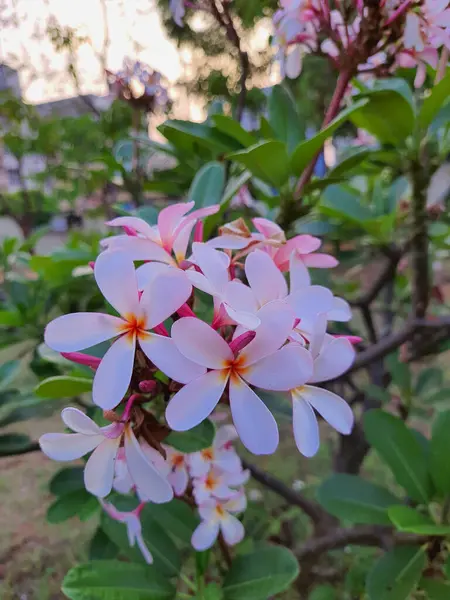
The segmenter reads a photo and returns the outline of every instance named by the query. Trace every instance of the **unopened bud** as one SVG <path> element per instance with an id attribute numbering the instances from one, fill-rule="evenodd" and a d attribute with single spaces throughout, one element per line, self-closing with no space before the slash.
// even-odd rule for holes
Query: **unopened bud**
<path id="1" fill-rule="evenodd" d="M 139 383 L 139 389 L 142 393 L 149 394 L 153 394 L 156 390 L 157 386 L 157 382 L 153 380 L 144 380 Z"/>

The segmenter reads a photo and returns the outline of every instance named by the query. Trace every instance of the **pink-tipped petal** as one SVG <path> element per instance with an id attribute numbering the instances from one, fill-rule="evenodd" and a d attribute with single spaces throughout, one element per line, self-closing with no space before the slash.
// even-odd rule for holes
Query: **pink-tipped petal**
<path id="1" fill-rule="evenodd" d="M 253 241 L 251 237 L 247 238 L 227 234 L 210 239 L 207 243 L 210 247 L 216 248 L 234 250 L 241 250 L 245 248 Z"/>
<path id="2" fill-rule="evenodd" d="M 230 306 L 237 311 L 253 314 L 256 313 L 259 307 L 255 294 L 252 289 L 238 280 L 233 280 L 227 284 L 227 285 L 224 289 L 223 296 L 223 300 Z"/>
<path id="3" fill-rule="evenodd" d="M 45 342 L 49 347 L 60 352 L 72 352 L 82 350 L 103 342 L 116 336 L 124 322 L 123 320 L 113 316 L 100 313 L 81 312 L 64 315 L 53 320 L 46 327 L 44 336 Z"/>
<path id="4" fill-rule="evenodd" d="M 106 224 L 110 226 L 119 227 L 128 227 L 133 229 L 139 233 L 150 239 L 155 241 L 155 230 L 145 221 L 137 217 L 127 216 L 118 217 L 107 222 Z"/>
<path id="5" fill-rule="evenodd" d="M 313 361 L 311 353 L 297 344 L 288 344 L 276 352 L 246 368 L 242 376 L 248 382 L 252 385 L 268 390 L 281 391 L 287 391 L 304 384 L 312 376 L 313 370 Z"/>
<path id="6" fill-rule="evenodd" d="M 40 437 L 39 442 L 42 451 L 51 459 L 64 462 L 74 460 L 80 458 L 98 446 L 105 439 L 103 435 L 86 435 L 77 433 L 73 434 L 57 433 L 48 433 Z"/>
<path id="7" fill-rule="evenodd" d="M 245 447 L 251 452 L 258 455 L 267 454 L 272 454 L 277 448 L 279 441 L 279 436 L 277 424 L 272 414 L 259 397 L 253 391 L 241 378 L 234 376 L 230 381 L 230 406 L 234 424 L 241 440 Z"/>
<path id="8" fill-rule="evenodd" d="M 229 263 L 229 258 L 223 253 L 203 243 L 193 243 L 193 254 L 196 264 L 198 265 L 205 276 L 210 282 L 212 286 L 217 292 L 221 292 L 229 281 L 228 267 Z"/>
<path id="9" fill-rule="evenodd" d="M 354 422 L 354 415 L 348 403 L 339 396 L 327 390 L 307 385 L 301 389 L 300 394 L 332 427 L 342 434 L 347 435 L 351 432 Z"/>
<path id="10" fill-rule="evenodd" d="M 330 255 L 326 254 L 318 253 L 314 253 L 303 257 L 304 262 L 307 267 L 316 268 L 332 268 L 336 267 L 339 263 L 336 258 Z"/>
<path id="11" fill-rule="evenodd" d="M 85 354 L 78 352 L 61 352 L 61 355 L 68 360 L 80 364 L 87 366 L 93 369 L 96 369 L 101 361 L 101 359 L 97 357 L 91 355 Z"/>
<path id="12" fill-rule="evenodd" d="M 253 330 L 260 326 L 261 321 L 255 314 L 243 311 L 236 310 L 227 304 L 223 305 L 225 311 L 230 319 L 239 325 L 240 325 L 249 330 Z"/>
<path id="13" fill-rule="evenodd" d="M 224 363 L 233 360 L 233 354 L 226 341 L 206 323 L 196 318 L 185 317 L 177 321 L 173 324 L 171 332 L 173 340 L 180 351 L 185 356 L 198 364 L 211 369 L 220 369 L 224 368 Z"/>
<path id="14" fill-rule="evenodd" d="M 105 243 L 106 247 L 115 251 L 120 251 L 127 259 L 134 261 L 155 261 L 171 265 L 176 267 L 176 263 L 172 256 L 158 244 L 146 238 L 123 236 L 118 236 L 115 238 L 106 238 Z"/>
<path id="15" fill-rule="evenodd" d="M 185 271 L 186 275 L 192 284 L 194 286 L 204 292 L 214 297 L 218 292 L 214 287 L 210 280 L 209 280 L 201 273 L 192 269 L 188 269 L 190 270 Z"/>
<path id="16" fill-rule="evenodd" d="M 220 523 L 220 527 L 226 544 L 231 546 L 236 544 L 240 542 L 244 538 L 245 532 L 244 528 L 242 524 L 235 516 L 227 514 L 221 519 Z"/>
<path id="17" fill-rule="evenodd" d="M 105 497 L 111 492 L 114 476 L 114 469 L 116 457 L 119 447 L 120 441 L 120 437 L 113 439 L 105 439 L 94 451 L 88 460 L 85 467 L 84 474 L 84 480 L 86 489 L 92 494 L 101 498 Z"/>
<path id="18" fill-rule="evenodd" d="M 81 433 L 85 435 L 97 435 L 101 434 L 101 429 L 95 422 L 79 409 L 71 407 L 63 408 L 61 415 L 62 419 L 66 426 L 73 430 L 74 432 Z"/>
<path id="19" fill-rule="evenodd" d="M 339 338 L 334 340 L 323 348 L 314 362 L 314 369 L 313 376 L 309 379 L 309 383 L 321 382 L 331 380 L 341 375 L 347 371 L 353 363 L 355 356 L 355 351 L 351 343 L 346 338 Z"/>
<path id="20" fill-rule="evenodd" d="M 175 238 L 173 242 L 173 252 L 175 256 L 178 263 L 182 262 L 186 257 L 187 250 L 192 231 L 196 222 L 193 220 L 182 224 L 175 233 Z"/>
<path id="21" fill-rule="evenodd" d="M 294 311 L 295 316 L 303 320 L 315 319 L 321 313 L 327 313 L 334 308 L 334 300 L 333 295 L 329 289 L 322 286 L 313 285 L 291 293 L 287 299 L 287 301 Z"/>
<path id="22" fill-rule="evenodd" d="M 321 246 L 321 240 L 318 238 L 307 234 L 303 234 L 290 239 L 278 251 L 276 255 L 275 261 L 277 265 L 289 262 L 291 254 L 295 249 L 301 255 L 309 254 L 316 251 Z"/>
<path id="23" fill-rule="evenodd" d="M 148 358 L 152 361 L 155 366 L 170 378 L 180 383 L 185 384 L 206 373 L 206 368 L 195 363 L 184 356 L 177 348 L 172 338 L 158 335 L 152 333 L 139 340 L 139 345 Z"/>
<path id="24" fill-rule="evenodd" d="M 252 219 L 255 228 L 267 238 L 272 238 L 282 240 L 285 235 L 283 229 L 274 222 L 264 218 L 257 217 Z"/>
<path id="25" fill-rule="evenodd" d="M 219 401 L 225 388 L 228 378 L 222 371 L 211 371 L 206 374 L 190 382 L 173 396 L 168 405 L 166 411 L 166 419 L 170 427 L 176 431 L 186 431 L 196 426 L 208 417 L 214 409 Z"/>
<path id="26" fill-rule="evenodd" d="M 192 291 L 192 287 L 184 272 L 174 269 L 166 269 L 166 271 L 158 274 L 144 290 L 140 302 L 140 306 L 147 318 L 147 328 L 150 329 L 163 322 L 177 311 L 188 299 Z"/>
<path id="27" fill-rule="evenodd" d="M 119 251 L 108 251 L 100 254 L 95 263 L 94 273 L 97 284 L 106 299 L 121 315 L 136 314 L 138 309 L 138 291 L 135 271 L 133 262 Z"/>
<path id="28" fill-rule="evenodd" d="M 188 211 L 192 209 L 195 203 L 193 202 L 189 202 L 185 203 L 178 203 L 167 207 L 161 210 L 158 216 L 158 227 L 162 243 L 164 248 L 169 251 L 171 250 L 175 235 L 176 228 L 179 225 L 182 218 Z"/>
<path id="29" fill-rule="evenodd" d="M 152 283 L 155 278 L 162 273 L 165 273 L 169 267 L 167 264 L 159 262 L 147 262 L 136 269 L 136 274 L 138 289 L 143 290 Z"/>
<path id="30" fill-rule="evenodd" d="M 293 415 L 293 429 L 295 441 L 298 449 L 304 456 L 311 457 L 316 454 L 320 446 L 319 429 L 316 416 L 310 405 L 304 400 L 300 394 L 292 393 Z"/>
<path id="31" fill-rule="evenodd" d="M 219 531 L 219 523 L 216 521 L 210 522 L 206 521 L 202 521 L 197 527 L 193 533 L 191 540 L 191 543 L 195 550 L 199 551 L 203 551 L 209 548 L 213 545 L 217 538 Z"/>
<path id="32" fill-rule="evenodd" d="M 260 250 L 254 250 L 247 258 L 245 264 L 245 271 L 249 284 L 261 306 L 273 300 L 282 299 L 286 297 L 288 292 L 285 279 L 270 256 L 266 253 Z"/>
<path id="33" fill-rule="evenodd" d="M 133 369 L 136 340 L 134 335 L 130 340 L 130 336 L 124 335 L 116 340 L 108 350 L 104 356 L 95 374 L 92 394 L 94 403 L 106 411 L 115 408 L 123 398 L 129 386 Z"/>

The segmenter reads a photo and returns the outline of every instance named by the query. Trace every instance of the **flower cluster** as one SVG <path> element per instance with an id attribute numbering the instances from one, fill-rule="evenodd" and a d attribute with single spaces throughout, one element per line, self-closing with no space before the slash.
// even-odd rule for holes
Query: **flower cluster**
<path id="1" fill-rule="evenodd" d="M 191 540 L 197 549 L 211 546 L 220 529 L 226 542 L 233 543 L 242 537 L 243 530 L 231 513 L 243 511 L 246 499 L 240 488 L 248 476 L 230 445 L 235 429 L 228 427 L 219 429 L 213 447 L 186 457 L 164 443 L 170 431 L 189 431 L 209 417 L 219 403 L 229 408 L 238 437 L 248 450 L 256 454 L 272 454 L 279 444 L 279 426 L 260 393 L 283 395 L 292 403 L 294 436 L 298 448 L 306 457 L 316 454 L 320 442 L 316 411 L 341 434 L 350 434 L 354 414 L 343 399 L 318 384 L 341 376 L 351 365 L 354 358 L 353 339 L 327 333 L 328 321 L 348 321 L 352 315 L 348 304 L 325 287 L 311 284 L 309 268 L 333 268 L 338 262 L 330 255 L 318 252 L 321 240 L 309 235 L 299 235 L 287 241 L 283 229 L 265 218 L 253 218 L 253 231 L 240 219 L 224 226 L 214 238 L 203 242 L 203 219 L 219 210 L 217 206 L 193 210 L 194 202 L 174 204 L 160 211 L 156 226 L 135 217 L 118 217 L 108 225 L 123 228 L 124 234 L 106 238 L 94 266 L 94 277 L 102 294 L 116 314 L 84 312 L 60 316 L 48 325 L 44 334 L 47 345 L 75 362 L 89 365 L 94 371 L 92 398 L 110 424 L 100 426 L 77 408 L 65 408 L 62 413 L 63 422 L 75 433 L 50 433 L 39 440 L 44 453 L 57 460 L 70 461 L 91 452 L 84 471 L 86 489 L 102 499 L 114 489 L 126 493 L 132 488 L 141 502 L 165 503 L 190 489 L 203 521 Z M 89 355 L 89 348 L 111 339 L 111 343 L 101 360 Z M 134 538 L 140 543 L 135 512 L 130 520 Z M 136 268 L 135 261 L 145 262 Z"/>
<path id="2" fill-rule="evenodd" d="M 437 69 L 440 48 L 450 50 L 450 10 L 447 0 L 380 0 L 378 7 L 367 8 L 362 0 L 351 0 L 335 3 L 335 8 L 331 8 L 329 0 L 280 0 L 281 8 L 274 14 L 274 43 L 278 49 L 277 56 L 281 63 L 282 74 L 294 78 L 300 74 L 304 55 L 310 53 L 326 55 L 340 72 L 350 68 L 354 74 L 385 73 L 397 67 L 418 67 L 416 87 L 423 85 L 426 74 L 426 63 Z M 379 32 L 374 36 L 373 31 Z"/>

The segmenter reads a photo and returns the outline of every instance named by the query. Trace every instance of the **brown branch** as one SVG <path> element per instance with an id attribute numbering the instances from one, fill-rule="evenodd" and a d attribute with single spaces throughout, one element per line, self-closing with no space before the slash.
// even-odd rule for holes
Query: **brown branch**
<path id="1" fill-rule="evenodd" d="M 414 315 L 417 318 L 423 318 L 426 313 L 429 301 L 430 287 L 430 282 L 428 258 L 428 236 L 426 202 L 427 190 L 429 183 L 429 179 L 427 172 L 426 164 L 422 164 L 420 159 L 411 163 L 412 197 L 412 208 L 413 236 L 411 245 L 412 287 L 412 299 Z M 426 163 L 425 155 L 422 160 Z"/>

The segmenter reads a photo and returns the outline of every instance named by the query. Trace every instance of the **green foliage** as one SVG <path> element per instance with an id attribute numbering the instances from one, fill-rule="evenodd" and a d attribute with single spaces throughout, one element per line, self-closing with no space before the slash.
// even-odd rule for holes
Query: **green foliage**
<path id="1" fill-rule="evenodd" d="M 91 495 L 83 488 L 61 495 L 49 506 L 47 513 L 47 522 L 54 524 L 61 523 L 77 515 L 81 522 L 88 519 L 99 510 L 99 504 L 97 499 Z"/>
<path id="2" fill-rule="evenodd" d="M 92 380 L 85 378 L 65 376 L 55 376 L 44 380 L 36 388 L 35 393 L 39 396 L 45 398 L 56 398 L 73 397 L 85 393 L 90 392 L 92 388 Z"/>
<path id="3" fill-rule="evenodd" d="M 438 415 L 433 425 L 433 430 L 430 445 L 430 472 L 432 479 L 437 491 L 444 497 L 450 495 L 450 468 L 449 461 L 447 460 L 450 449 L 450 438 L 449 434 L 450 420 L 450 411 L 445 411 Z"/>
<path id="4" fill-rule="evenodd" d="M 167 444 L 184 453 L 190 453 L 199 451 L 212 445 L 215 433 L 215 428 L 213 424 L 210 420 L 206 419 L 197 426 L 185 432 L 178 432 L 172 431 L 166 440 Z"/>
<path id="5" fill-rule="evenodd" d="M 406 546 L 395 548 L 382 556 L 374 565 L 369 574 L 367 582 L 367 593 L 370 600 L 406 600 L 410 598 L 418 583 L 426 563 L 426 556 L 423 548 Z"/>
<path id="6" fill-rule="evenodd" d="M 225 182 L 225 166 L 221 163 L 215 162 L 211 162 L 204 165 L 197 173 L 192 182 L 188 195 L 188 199 L 195 202 L 197 208 L 208 206 L 220 203 L 224 188 Z"/>

